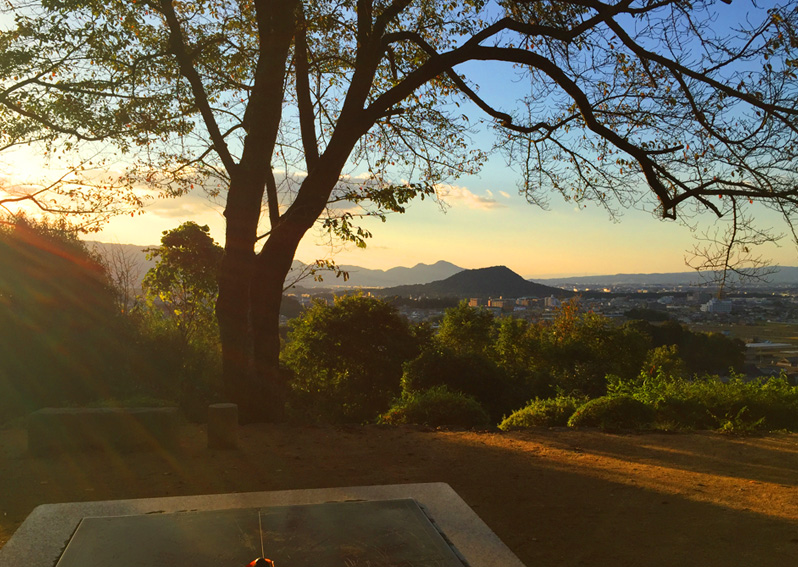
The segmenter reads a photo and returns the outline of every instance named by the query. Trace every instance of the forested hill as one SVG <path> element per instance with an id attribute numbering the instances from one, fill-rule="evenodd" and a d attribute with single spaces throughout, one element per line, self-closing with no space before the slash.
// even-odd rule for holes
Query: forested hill
<path id="1" fill-rule="evenodd" d="M 466 270 L 453 275 L 445 279 L 426 284 L 408 285 L 386 288 L 371 292 L 377 295 L 388 296 L 398 295 L 403 296 L 451 297 L 465 298 L 472 297 L 501 297 L 514 298 L 530 296 L 535 297 L 541 297 L 554 295 L 560 297 L 573 294 L 569 291 L 528 281 L 505 266 L 496 266 L 486 268 Z"/>

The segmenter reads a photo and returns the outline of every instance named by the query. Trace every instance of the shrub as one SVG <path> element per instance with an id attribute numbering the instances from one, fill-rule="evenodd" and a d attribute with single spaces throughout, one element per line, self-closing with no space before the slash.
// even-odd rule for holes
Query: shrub
<path id="1" fill-rule="evenodd" d="M 390 401 L 401 393 L 402 363 L 418 355 L 417 343 L 406 322 L 392 306 L 382 301 L 361 295 L 337 297 L 332 305 L 317 302 L 290 323 L 291 330 L 281 356 L 282 363 L 292 372 L 290 400 L 290 412 L 305 419 L 332 422 L 359 422 L 372 421 L 390 407 Z"/>
<path id="2" fill-rule="evenodd" d="M 605 396 L 591 400 L 578 408 L 568 421 L 568 427 L 597 427 L 604 430 L 623 429 L 642 429 L 650 427 L 655 417 L 654 409 L 629 395 L 621 395 L 617 396 Z"/>
<path id="3" fill-rule="evenodd" d="M 401 398 L 395 402 L 389 410 L 378 419 L 380 423 L 393 425 L 406 424 L 416 424 L 432 426 L 447 426 L 471 428 L 480 428 L 488 426 L 490 422 L 488 415 L 478 402 L 473 397 L 457 392 L 450 391 L 446 386 L 438 386 L 419 392 L 404 392 Z"/>
<path id="4" fill-rule="evenodd" d="M 570 396 L 558 396 L 554 398 L 542 399 L 536 398 L 525 407 L 514 412 L 499 424 L 499 429 L 506 431 L 536 427 L 545 427 L 566 426 L 571 415 L 587 400 Z"/>
<path id="5" fill-rule="evenodd" d="M 459 353 L 445 346 L 435 345 L 422 351 L 419 356 L 403 365 L 402 387 L 404 391 L 417 392 L 440 386 L 472 396 L 487 410 L 493 420 L 498 421 L 502 415 L 517 405 L 509 403 L 508 397 L 511 393 L 511 381 L 507 374 L 492 361 L 483 355 L 475 353 Z"/>
<path id="6" fill-rule="evenodd" d="M 180 407 L 186 417 L 193 422 L 205 422 L 207 406 L 222 399 L 222 381 L 221 354 L 218 336 L 214 336 L 217 327 L 206 329 L 204 335 L 198 333 L 188 339 L 178 327 L 175 320 L 162 311 L 147 304 L 141 304 L 130 318 L 136 329 L 135 340 L 131 344 L 129 362 L 131 374 L 137 377 L 132 390 L 125 394 L 129 396 L 139 395 L 171 400 Z"/>
<path id="7" fill-rule="evenodd" d="M 85 403 L 94 399 L 116 395 L 127 387 L 130 374 L 125 371 L 125 359 L 129 336 L 116 307 L 108 276 L 97 258 L 66 224 L 37 222 L 20 217 L 1 217 L 0 222 L 0 423 L 42 407 Z"/>
<path id="8" fill-rule="evenodd" d="M 719 429 L 727 431 L 746 431 L 760 429 L 777 429 L 798 430 L 798 387 L 791 386 L 784 377 L 746 381 L 736 376 L 725 382 L 715 376 L 687 379 L 659 372 L 652 376 L 642 374 L 635 380 L 623 380 L 608 375 L 608 391 L 613 395 L 629 396 L 655 409 L 657 427 L 684 429 Z"/>

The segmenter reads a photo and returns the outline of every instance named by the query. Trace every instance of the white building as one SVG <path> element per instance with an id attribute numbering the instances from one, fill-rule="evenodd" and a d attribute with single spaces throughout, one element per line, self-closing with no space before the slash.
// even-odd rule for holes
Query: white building
<path id="1" fill-rule="evenodd" d="M 712 298 L 705 304 L 701 306 L 701 311 L 709 313 L 732 313 L 732 300 L 720 300 L 716 298 Z"/>
<path id="2" fill-rule="evenodd" d="M 546 298 L 545 301 L 545 307 L 549 308 L 553 308 L 560 307 L 561 303 L 557 298 L 552 295 L 552 296 Z"/>

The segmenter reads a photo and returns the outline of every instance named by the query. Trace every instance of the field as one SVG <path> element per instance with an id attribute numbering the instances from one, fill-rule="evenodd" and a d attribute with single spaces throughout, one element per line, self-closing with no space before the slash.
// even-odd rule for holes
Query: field
<path id="1" fill-rule="evenodd" d="M 205 448 L 205 434 L 200 426 L 188 425 L 181 432 L 180 448 L 173 452 L 123 455 L 85 454 L 37 459 L 27 454 L 24 429 L 0 430 L 0 545 L 4 544 L 33 508 L 42 503 L 305 488 L 444 481 L 452 486 L 528 567 L 607 565 L 620 566 L 782 566 L 793 564 L 798 554 L 798 434 L 776 434 L 760 437 L 731 437 L 713 433 L 613 435 L 591 431 L 541 430 L 512 433 L 439 431 L 419 428 L 350 427 L 342 428 L 254 425 L 241 428 L 239 451 L 210 451 Z"/>
<path id="2" fill-rule="evenodd" d="M 730 324 L 726 325 L 711 323 L 693 323 L 688 326 L 693 332 L 728 332 L 729 336 L 733 338 L 738 338 L 746 342 L 750 342 L 757 338 L 757 342 L 769 341 L 775 343 L 793 343 L 798 349 L 798 325 L 785 323 Z"/>

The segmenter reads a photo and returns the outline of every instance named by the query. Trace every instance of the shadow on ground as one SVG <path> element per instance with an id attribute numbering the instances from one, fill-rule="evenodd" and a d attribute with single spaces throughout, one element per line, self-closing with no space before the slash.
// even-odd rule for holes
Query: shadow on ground
<path id="1" fill-rule="evenodd" d="M 798 435 L 780 435 L 757 438 L 731 438 L 709 434 L 671 435 L 611 435 L 594 432 L 540 431 L 508 434 L 432 431 L 414 428 L 349 427 L 331 428 L 254 425 L 241 428 L 238 451 L 208 451 L 201 427 L 185 426 L 178 451 L 121 455 L 92 453 L 34 459 L 26 452 L 24 430 L 0 431 L 0 544 L 4 543 L 35 506 L 44 503 L 199 494 L 441 481 L 449 483 L 528 567 L 597 565 L 630 566 L 785 566 L 793 563 L 798 551 Z"/>

